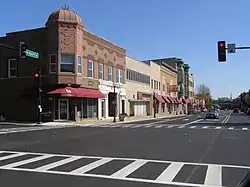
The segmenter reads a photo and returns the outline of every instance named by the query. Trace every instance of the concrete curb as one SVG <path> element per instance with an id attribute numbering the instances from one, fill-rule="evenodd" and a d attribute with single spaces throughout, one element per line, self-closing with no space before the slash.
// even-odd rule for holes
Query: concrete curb
<path id="1" fill-rule="evenodd" d="M 185 117 L 185 116 L 189 117 L 190 116 L 194 116 L 192 115 L 180 115 L 176 116 L 163 116 L 156 118 L 140 119 L 136 120 L 120 121 L 114 122 L 116 123 L 108 121 L 106 122 L 101 121 L 99 122 L 101 123 L 97 123 L 100 121 L 95 121 L 93 122 L 90 121 L 85 123 L 77 122 L 68 122 L 70 123 L 64 122 L 51 122 L 39 124 L 42 125 L 48 126 L 53 125 L 57 125 L 74 126 L 83 126 L 87 125 L 86 126 L 91 124 L 92 125 L 98 124 L 105 125 L 117 124 L 130 123 L 142 121 L 156 120 L 158 119 L 162 120 L 167 119 L 173 119 L 177 118 L 176 119 Z"/>

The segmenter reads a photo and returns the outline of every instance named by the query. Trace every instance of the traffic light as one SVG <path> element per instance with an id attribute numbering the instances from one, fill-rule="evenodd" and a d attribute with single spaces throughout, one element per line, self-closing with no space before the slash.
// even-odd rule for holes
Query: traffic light
<path id="1" fill-rule="evenodd" d="M 38 68 L 34 74 L 33 77 L 34 75 L 34 84 L 37 90 L 38 89 L 39 91 L 41 84 L 40 86 L 41 82 L 41 78 L 40 75 L 41 77 L 40 72 L 40 68 Z"/>
<path id="2" fill-rule="evenodd" d="M 224 41 L 218 41 L 218 61 L 221 62 L 225 62 L 226 60 L 226 42 Z"/>
<path id="3" fill-rule="evenodd" d="M 26 58 L 26 53 L 27 47 L 25 42 L 20 42 L 19 48 L 20 58 Z"/>

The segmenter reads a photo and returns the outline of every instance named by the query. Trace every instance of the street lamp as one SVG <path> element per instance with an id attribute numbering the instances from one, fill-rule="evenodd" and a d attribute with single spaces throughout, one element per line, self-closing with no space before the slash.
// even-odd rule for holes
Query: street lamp
<path id="1" fill-rule="evenodd" d="M 113 92 L 115 97 L 113 106 L 114 108 L 113 107 L 114 111 L 114 117 L 113 122 L 116 122 L 116 116 L 117 102 L 116 89 L 117 87 L 118 89 L 118 84 L 117 86 L 115 82 L 113 85 Z"/>
<path id="2" fill-rule="evenodd" d="M 153 102 L 154 114 L 154 118 L 156 118 L 156 96 L 155 98 L 156 94 L 154 91 L 153 96 Z"/>

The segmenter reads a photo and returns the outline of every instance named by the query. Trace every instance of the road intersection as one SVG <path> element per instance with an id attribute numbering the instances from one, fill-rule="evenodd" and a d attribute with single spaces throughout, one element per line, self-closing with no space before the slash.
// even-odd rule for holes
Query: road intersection
<path id="1" fill-rule="evenodd" d="M 155 119 L 137 122 L 126 122 L 122 124 L 93 124 L 77 126 L 68 125 L 50 126 L 16 126 L 0 125 L 0 181 L 5 186 L 21 186 L 29 187 L 34 186 L 41 187 L 46 186 L 50 187 L 58 186 L 62 187 L 71 186 L 110 186 L 133 187 L 144 186 L 148 187 L 175 186 L 195 186 L 199 187 L 208 186 L 237 186 L 245 176 L 250 168 L 249 152 L 250 130 L 249 116 L 242 114 L 236 114 L 222 113 L 219 119 L 213 120 L 204 119 L 203 115 L 184 116 L 173 119 Z"/>

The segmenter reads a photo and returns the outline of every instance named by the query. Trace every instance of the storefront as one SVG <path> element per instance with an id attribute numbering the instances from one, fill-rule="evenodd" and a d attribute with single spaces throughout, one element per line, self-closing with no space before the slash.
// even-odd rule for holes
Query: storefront
<path id="1" fill-rule="evenodd" d="M 63 88 L 56 89 L 48 93 L 48 94 L 53 95 L 53 112 L 54 120 L 66 120 L 64 121 L 70 120 L 77 121 L 82 120 L 87 118 L 90 119 L 94 119 L 98 118 L 98 100 L 104 98 L 104 95 L 98 90 L 83 88 L 78 88 L 67 87 Z"/>
<path id="2" fill-rule="evenodd" d="M 117 117 L 120 113 L 126 113 L 126 91 L 124 85 L 124 84 L 117 83 L 115 84 L 112 82 L 111 81 L 99 80 L 99 88 L 100 92 L 104 95 L 104 98 L 98 99 L 98 109 L 99 113 L 98 118 L 101 119 L 105 118 L 107 119 L 113 117 L 115 113 Z M 113 109 L 116 108 L 116 110 Z"/>
<path id="3" fill-rule="evenodd" d="M 166 102 L 162 97 L 161 95 L 154 94 L 153 99 L 154 100 L 153 105 L 153 109 L 155 109 L 155 113 L 158 114 L 162 114 L 163 112 L 163 106 L 165 109 L 165 104 Z"/>

